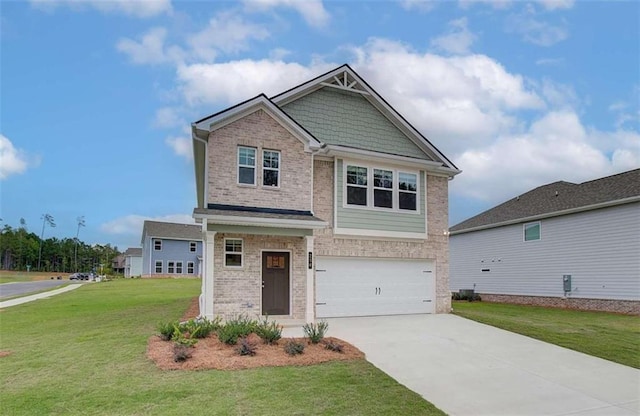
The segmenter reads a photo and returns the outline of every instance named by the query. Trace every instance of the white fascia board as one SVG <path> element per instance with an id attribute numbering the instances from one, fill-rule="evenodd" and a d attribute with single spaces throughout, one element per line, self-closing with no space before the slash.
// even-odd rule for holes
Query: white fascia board
<path id="1" fill-rule="evenodd" d="M 636 196 L 627 198 L 579 207 L 542 214 L 505 221 L 498 223 L 490 224 L 466 229 L 450 232 L 450 236 L 462 234 L 510 225 L 530 222 L 550 218 L 577 213 L 599 209 L 636 202 L 640 202 L 640 196 Z"/>
<path id="2" fill-rule="evenodd" d="M 318 229 L 325 228 L 328 224 L 323 221 L 312 221 L 285 219 L 269 218 L 242 217 L 234 216 L 198 214 L 194 214 L 194 218 L 199 218 L 206 219 L 209 224 L 219 224 L 230 225 L 251 226 L 272 227 L 306 229 Z"/>
<path id="3" fill-rule="evenodd" d="M 321 143 L 305 130 L 296 124 L 291 122 L 281 109 L 276 106 L 264 96 L 261 95 L 227 111 L 222 112 L 216 115 L 194 124 L 192 128 L 202 131 L 212 132 L 238 120 L 260 109 L 264 110 L 277 120 L 280 124 L 305 145 L 305 150 L 310 149 L 320 149 Z"/>
<path id="4" fill-rule="evenodd" d="M 356 158 L 370 160 L 385 163 L 393 163 L 397 165 L 407 166 L 411 166 L 415 168 L 431 171 L 436 171 L 444 166 L 442 163 L 433 161 L 413 158 L 404 156 L 381 153 L 373 151 L 346 147 L 337 145 L 328 145 L 323 148 L 324 152 L 327 156 L 331 156 L 345 158 Z"/>
<path id="5" fill-rule="evenodd" d="M 391 231 L 386 231 L 367 229 L 339 228 L 337 226 L 334 230 L 334 236 L 339 238 L 341 236 L 349 236 L 376 237 L 382 239 L 413 239 L 425 240 L 428 238 L 426 233 L 399 232 Z"/>

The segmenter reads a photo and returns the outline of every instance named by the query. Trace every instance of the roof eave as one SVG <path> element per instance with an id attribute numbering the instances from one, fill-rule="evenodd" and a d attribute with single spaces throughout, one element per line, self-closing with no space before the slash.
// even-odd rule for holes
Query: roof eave
<path id="1" fill-rule="evenodd" d="M 322 221 L 315 221 L 271 218 L 262 218 L 248 217 L 230 216 L 206 214 L 194 213 L 193 216 L 195 219 L 206 220 L 208 223 L 215 224 L 245 226 L 272 227 L 299 229 L 321 229 L 326 227 L 329 223 Z"/>

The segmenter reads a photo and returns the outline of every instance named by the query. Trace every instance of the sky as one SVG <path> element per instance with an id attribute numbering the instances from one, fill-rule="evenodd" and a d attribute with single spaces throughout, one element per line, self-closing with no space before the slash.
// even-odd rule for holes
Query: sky
<path id="1" fill-rule="evenodd" d="M 41 235 L 43 214 L 51 214 L 57 227 L 46 226 L 43 237 L 78 237 L 87 243 L 112 244 L 121 249 L 139 246 L 144 219 L 190 222 L 196 199 L 189 123 L 261 93 L 272 96 L 343 64 L 347 63 L 463 171 L 449 183 L 451 226 L 533 188 L 559 180 L 582 182 L 640 167 L 640 2 L 549 0 L 527 1 L 392 1 L 250 0 L 234 2 L 174 1 L 169 0 L 129 1 L 36 0 L 0 2 L 0 225 L 18 226 L 23 217 L 29 230 Z M 78 227 L 77 218 L 84 217 L 85 227 Z"/>

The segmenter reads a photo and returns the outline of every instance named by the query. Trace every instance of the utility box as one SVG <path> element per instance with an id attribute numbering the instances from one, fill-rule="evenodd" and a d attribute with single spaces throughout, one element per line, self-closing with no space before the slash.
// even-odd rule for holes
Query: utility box
<path id="1" fill-rule="evenodd" d="M 563 285 L 564 291 L 565 293 L 570 292 L 571 292 L 572 288 L 571 281 L 571 275 L 563 275 Z"/>

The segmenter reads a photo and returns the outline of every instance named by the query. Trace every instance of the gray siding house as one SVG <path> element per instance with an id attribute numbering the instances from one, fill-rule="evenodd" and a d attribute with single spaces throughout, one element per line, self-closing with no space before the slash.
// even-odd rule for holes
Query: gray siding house
<path id="1" fill-rule="evenodd" d="M 482 295 L 483 300 L 640 314 L 640 168 L 615 175 L 579 184 L 560 181 L 539 187 L 458 224 L 450 228 L 451 290 L 473 289 Z"/>
<path id="2" fill-rule="evenodd" d="M 194 277 L 201 276 L 202 246 L 202 231 L 200 226 L 196 225 L 181 224 L 151 221 L 144 222 L 141 244 L 142 244 L 142 277 Z"/>
<path id="3" fill-rule="evenodd" d="M 209 319 L 217 315 L 228 317 L 242 313 L 314 322 L 315 318 L 423 313 L 445 313 L 451 310 L 448 276 L 448 181 L 460 172 L 438 149 L 397 112 L 348 65 L 344 65 L 270 98 L 262 94 L 192 123 L 197 203 L 193 216 L 201 224 L 205 243 L 200 313 Z"/>
<path id="4" fill-rule="evenodd" d="M 127 248 L 124 254 L 125 261 L 124 264 L 124 277 L 126 278 L 141 277 L 142 273 L 142 248 Z"/>

